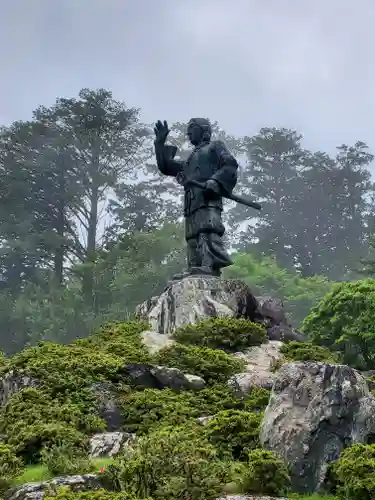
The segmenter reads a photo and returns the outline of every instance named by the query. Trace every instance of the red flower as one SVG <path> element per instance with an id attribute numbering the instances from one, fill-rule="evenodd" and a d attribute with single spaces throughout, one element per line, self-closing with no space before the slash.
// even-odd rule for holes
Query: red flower
<path id="1" fill-rule="evenodd" d="M 99 472 L 104 473 L 105 469 L 102 467 Z"/>

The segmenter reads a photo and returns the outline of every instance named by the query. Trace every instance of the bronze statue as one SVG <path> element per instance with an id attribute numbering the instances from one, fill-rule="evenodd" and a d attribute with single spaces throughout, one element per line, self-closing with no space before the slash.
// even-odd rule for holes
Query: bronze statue
<path id="1" fill-rule="evenodd" d="M 175 177 L 180 184 L 184 186 L 185 193 L 184 206 L 185 228 L 185 235 L 187 243 L 187 259 L 188 267 L 187 272 L 173 278 L 178 279 L 188 275 L 202 275 L 221 276 L 221 268 L 231 265 L 232 261 L 224 246 L 223 237 L 225 230 L 222 220 L 222 213 L 223 207 L 222 196 L 256 208 L 260 208 L 259 204 L 253 203 L 233 194 L 232 191 L 236 184 L 238 164 L 236 160 L 230 153 L 222 141 L 211 141 L 211 126 L 208 120 L 203 118 L 193 118 L 188 122 L 187 135 L 194 148 L 186 162 L 174 160 L 178 147 L 164 144 L 170 131 L 167 122 L 158 121 L 154 127 L 155 137 L 154 143 L 158 168 L 162 174 Z"/>

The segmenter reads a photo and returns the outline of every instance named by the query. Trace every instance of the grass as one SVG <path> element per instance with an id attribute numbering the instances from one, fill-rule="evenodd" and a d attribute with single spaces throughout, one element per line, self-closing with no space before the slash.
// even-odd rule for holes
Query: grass
<path id="1" fill-rule="evenodd" d="M 30 483 L 47 481 L 53 478 L 46 467 L 41 465 L 35 465 L 26 467 L 23 472 L 14 482 L 14 486 L 18 486 L 23 484 Z M 309 495 L 300 495 L 295 493 L 287 496 L 291 500 L 336 500 L 336 497 L 330 496 L 322 496 L 317 494 Z M 106 457 L 100 457 L 92 460 L 94 467 L 94 471 L 99 472 L 101 468 L 105 468 L 113 462 L 113 459 Z"/>
<path id="2" fill-rule="evenodd" d="M 324 496 L 316 494 L 308 495 L 301 495 L 294 493 L 295 494 L 291 494 L 291 496 L 287 497 L 291 500 L 336 500 L 336 497 L 330 496 Z"/>
<path id="3" fill-rule="evenodd" d="M 53 478 L 46 467 L 42 465 L 35 465 L 33 466 L 27 466 L 24 470 L 22 474 L 16 478 L 14 482 L 14 486 L 17 486 L 28 483 L 47 481 Z M 106 457 L 102 457 L 100 458 L 96 458 L 92 460 L 94 467 L 94 472 L 99 472 L 101 468 L 105 468 L 112 463 L 113 459 Z"/>

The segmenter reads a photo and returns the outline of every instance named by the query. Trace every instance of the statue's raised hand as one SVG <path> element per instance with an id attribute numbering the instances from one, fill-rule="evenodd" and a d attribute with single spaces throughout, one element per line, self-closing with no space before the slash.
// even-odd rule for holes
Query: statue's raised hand
<path id="1" fill-rule="evenodd" d="M 161 122 L 163 121 L 158 120 L 155 125 L 154 129 L 155 135 L 155 142 L 159 143 L 164 144 L 167 138 L 170 131 L 168 127 L 167 121 Z"/>

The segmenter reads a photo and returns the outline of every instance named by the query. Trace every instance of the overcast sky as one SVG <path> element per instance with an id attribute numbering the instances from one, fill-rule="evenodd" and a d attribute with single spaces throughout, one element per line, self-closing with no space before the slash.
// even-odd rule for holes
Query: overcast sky
<path id="1" fill-rule="evenodd" d="M 186 121 L 190 116 L 205 116 L 218 121 L 227 132 L 239 135 L 251 135 L 264 126 L 283 126 L 297 129 L 304 134 L 306 147 L 330 150 L 340 143 L 365 140 L 375 152 L 374 124 L 375 108 L 375 1 L 368 0 L 164 0 L 0 0 L 0 123 L 6 124 L 14 120 L 28 118 L 32 110 L 40 104 L 51 105 L 57 96 L 75 96 L 82 87 L 112 89 L 114 97 L 125 101 L 127 105 L 141 108 L 143 121 L 148 122 L 161 119 Z"/>

